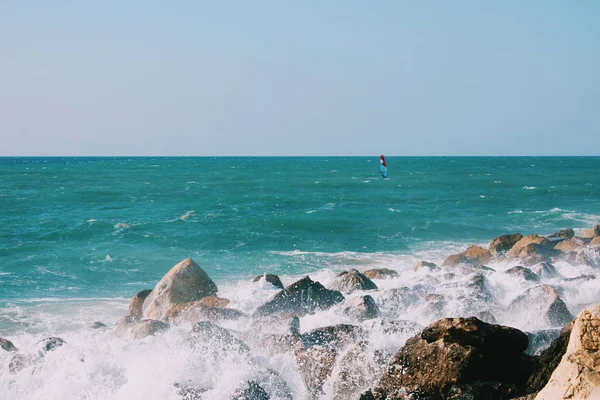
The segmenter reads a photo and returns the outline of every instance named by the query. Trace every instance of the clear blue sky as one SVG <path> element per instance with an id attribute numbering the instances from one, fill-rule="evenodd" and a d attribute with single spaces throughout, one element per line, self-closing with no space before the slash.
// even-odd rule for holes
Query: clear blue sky
<path id="1" fill-rule="evenodd" d="M 600 155 L 600 1 L 279 1 L 60 1 L 0 0 L 0 155 L 379 155 Z"/>

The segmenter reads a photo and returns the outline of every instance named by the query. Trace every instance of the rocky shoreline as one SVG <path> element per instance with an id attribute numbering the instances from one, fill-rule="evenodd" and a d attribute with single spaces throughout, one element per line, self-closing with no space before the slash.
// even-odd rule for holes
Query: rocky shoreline
<path id="1" fill-rule="evenodd" d="M 560 279 L 565 282 L 586 282 L 597 279 L 593 272 L 564 279 L 553 263 L 558 262 L 588 266 L 591 271 L 600 269 L 600 224 L 576 234 L 571 228 L 547 236 L 510 234 L 494 238 L 487 248 L 472 245 L 460 253 L 449 255 L 440 265 L 427 261 L 420 261 L 413 270 L 423 278 L 416 284 L 380 289 L 375 281 L 399 279 L 399 272 L 391 269 L 351 270 L 343 272 L 325 286 L 307 276 L 285 287 L 277 275 L 256 276 L 253 281 L 272 285 L 280 291 L 250 314 L 231 308 L 229 299 L 218 297 L 219 288 L 201 267 L 189 257 L 172 267 L 154 288 L 141 291 L 130 300 L 128 315 L 117 321 L 113 328 L 114 335 L 125 340 L 141 340 L 148 336 L 160 335 L 175 326 L 189 329 L 186 342 L 190 349 L 218 362 L 231 357 L 252 362 L 259 355 L 287 354 L 294 357 L 310 399 L 324 398 L 325 393 L 335 399 L 538 399 L 592 399 L 600 397 L 600 292 L 593 304 L 585 304 L 575 317 L 562 299 L 562 287 L 550 283 Z M 294 399 L 288 383 L 274 369 L 264 368 L 256 377 L 237 388 L 230 399 Z M 489 275 L 497 272 L 488 264 L 501 262 L 512 264 L 503 273 L 531 285 L 507 305 L 499 304 L 487 281 Z M 328 310 L 343 315 L 355 323 L 333 325 L 302 331 L 301 318 Z M 31 362 L 10 340 L 0 338 L 1 353 L 10 354 L 9 372 L 16 375 Z M 530 326 L 549 326 L 553 329 L 523 331 L 496 323 L 499 315 L 532 319 L 532 312 L 536 315 Z M 386 335 L 406 338 L 404 345 L 391 352 L 378 347 L 369 334 L 374 328 Z M 174 382 L 174 388 L 184 400 L 203 399 L 210 387 L 195 386 L 189 382 Z M 427 326 L 393 317 L 403 309 L 416 306 L 432 322 Z M 41 341 L 40 356 L 69 344 L 57 337 Z M 246 331 L 226 329 L 222 322 L 248 320 Z M 93 329 L 108 329 L 104 323 L 95 322 Z"/>

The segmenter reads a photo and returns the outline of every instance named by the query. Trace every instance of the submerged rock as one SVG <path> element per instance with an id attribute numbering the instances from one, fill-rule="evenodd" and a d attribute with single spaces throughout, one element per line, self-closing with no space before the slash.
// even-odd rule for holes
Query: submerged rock
<path id="1" fill-rule="evenodd" d="M 385 268 L 380 268 L 376 269 L 364 270 L 363 274 L 370 279 L 384 279 L 396 277 L 400 274 L 397 271 Z"/>
<path id="2" fill-rule="evenodd" d="M 14 352 L 18 351 L 18 350 L 11 341 L 8 340 L 4 338 L 0 338 L 0 348 L 1 348 L 6 351 L 10 352 Z"/>
<path id="3" fill-rule="evenodd" d="M 215 295 L 217 292 L 217 287 L 202 268 L 191 259 L 187 258 L 173 267 L 158 283 L 143 303 L 143 314 L 145 318 L 160 320 L 164 318 L 167 311 L 178 304 L 186 303 L 199 300 L 206 296 Z"/>
<path id="4" fill-rule="evenodd" d="M 402 287 L 398 288 L 387 289 L 373 294 L 374 297 L 379 305 L 380 309 L 395 314 L 400 314 L 405 313 L 406 309 L 417 304 L 421 297 L 412 289 L 408 287 Z"/>
<path id="5" fill-rule="evenodd" d="M 90 328 L 93 329 L 100 329 L 108 327 L 103 323 L 99 321 L 96 321 L 90 325 Z"/>
<path id="6" fill-rule="evenodd" d="M 369 278 L 355 269 L 351 269 L 351 270 L 340 273 L 328 286 L 329 289 L 334 290 L 344 293 L 351 293 L 360 290 L 374 290 L 378 288 Z"/>
<path id="7" fill-rule="evenodd" d="M 59 337 L 50 337 L 44 339 L 39 342 L 38 341 L 38 345 L 41 345 L 42 350 L 46 352 L 52 351 L 59 347 L 60 347 L 67 343 L 62 339 Z"/>
<path id="8" fill-rule="evenodd" d="M 318 282 L 313 282 L 307 275 L 306 277 L 290 285 L 278 293 L 269 301 L 257 309 L 256 314 L 257 316 L 283 312 L 296 314 L 301 316 L 306 314 L 313 313 L 318 309 L 325 310 L 343 301 L 344 297 L 339 291 L 326 289 L 323 285 Z"/>
<path id="9" fill-rule="evenodd" d="M 559 337 L 560 333 L 560 329 L 544 329 L 531 332 L 526 332 L 529 339 L 529 345 L 525 353 L 532 355 L 536 355 L 550 346 L 550 345 L 555 339 Z"/>
<path id="10" fill-rule="evenodd" d="M 351 316 L 361 321 L 376 318 L 382 315 L 377 305 L 374 300 L 369 294 L 365 296 L 356 297 L 348 301 L 349 304 L 343 309 L 344 314 Z"/>
<path id="11" fill-rule="evenodd" d="M 500 399 L 505 394 L 515 398 L 515 391 L 523 388 L 535 366 L 535 360 L 524 353 L 528 343 L 527 336 L 519 330 L 503 326 L 487 324 L 475 318 L 447 318 L 435 322 L 424 329 L 421 334 L 409 339 L 392 359 L 374 391 L 375 398 L 425 398 L 429 399 L 468 398 Z M 487 393 L 486 397 L 460 397 L 460 393 Z"/>
<path id="12" fill-rule="evenodd" d="M 519 277 L 527 281 L 531 281 L 536 282 L 540 280 L 540 277 L 528 268 L 527 268 L 520 266 L 515 266 L 515 267 L 508 269 L 505 273 L 509 275 Z"/>
<path id="13" fill-rule="evenodd" d="M 130 300 L 129 309 L 129 315 L 136 316 L 143 316 L 143 304 L 146 299 L 152 291 L 152 289 L 148 289 L 140 292 L 133 296 L 134 297 Z"/>
<path id="14" fill-rule="evenodd" d="M 282 289 L 284 289 L 284 286 L 280 279 L 277 275 L 271 274 L 266 274 L 255 277 L 252 282 L 257 282 L 264 278 L 266 281 L 270 283 L 277 288 Z"/>
<path id="15" fill-rule="evenodd" d="M 543 328 L 547 326 L 562 327 L 573 319 L 572 315 L 554 287 L 545 284 L 533 287 L 529 289 L 523 294 L 517 297 L 508 307 L 508 313 L 518 325 L 524 325 L 526 329 L 536 329 Z"/>
<path id="16" fill-rule="evenodd" d="M 489 245 L 488 249 L 493 256 L 499 256 L 505 253 L 511 249 L 514 245 L 516 243 L 524 237 L 519 233 L 514 233 L 500 236 L 492 240 Z"/>

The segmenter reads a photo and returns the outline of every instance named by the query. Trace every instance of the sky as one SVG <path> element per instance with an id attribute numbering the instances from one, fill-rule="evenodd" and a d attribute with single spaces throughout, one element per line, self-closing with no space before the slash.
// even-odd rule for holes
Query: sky
<path id="1" fill-rule="evenodd" d="M 324 155 L 465 156 L 488 155 L 599 155 L 600 147 L 600 1 L 424 1 L 199 1 L 68 1 L 0 0 L 0 156 L 125 156 Z"/>

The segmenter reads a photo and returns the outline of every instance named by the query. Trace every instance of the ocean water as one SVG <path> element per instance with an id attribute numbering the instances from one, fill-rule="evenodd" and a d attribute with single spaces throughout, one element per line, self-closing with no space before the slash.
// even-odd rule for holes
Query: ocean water
<path id="1" fill-rule="evenodd" d="M 381 289 L 421 284 L 428 279 L 444 279 L 412 271 L 418 259 L 441 263 L 446 256 L 473 244 L 486 246 L 493 237 L 511 232 L 548 234 L 569 226 L 577 231 L 600 222 L 599 157 L 387 157 L 390 179 L 380 178 L 378 156 L 281 158 L 273 157 L 161 158 L 0 158 L 0 334 L 37 360 L 19 374 L 8 373 L 7 361 L 0 365 L 0 399 L 132 399 L 180 399 L 172 384 L 185 379 L 199 381 L 212 390 L 208 398 L 230 398 L 233 381 L 241 381 L 260 372 L 255 362 L 240 368 L 239 359 L 214 365 L 196 365 L 180 339 L 185 334 L 176 327 L 161 336 L 131 342 L 112 337 L 111 325 L 127 312 L 128 299 L 141 290 L 151 288 L 175 264 L 188 256 L 195 260 L 217 284 L 220 296 L 231 299 L 231 306 L 249 314 L 277 291 L 265 282 L 251 283 L 251 278 L 264 273 L 278 274 L 286 285 L 306 275 L 327 285 L 341 270 L 386 267 L 400 272 L 400 278 L 376 282 Z M 585 305 L 600 301 L 600 285 L 595 279 L 582 284 L 561 280 L 549 282 L 560 286 L 563 298 L 574 315 Z M 292 356 L 264 356 L 262 363 L 279 372 L 297 399 L 307 393 Z M 528 288 L 500 274 L 512 264 L 491 265 L 499 272 L 488 277 L 500 308 Z M 350 320 L 334 309 L 301 318 L 302 330 Z M 498 322 L 529 330 L 548 328 L 531 314 L 528 322 L 498 310 Z M 39 339 L 59 335 L 69 344 L 44 356 L 34 357 Z M 432 320 L 416 306 L 399 316 L 390 311 L 388 316 L 425 325 Z M 595 272 L 589 267 L 558 263 L 562 278 Z M 407 337 L 382 337 L 375 329 L 376 342 L 395 351 Z M 108 330 L 89 330 L 93 320 L 109 324 Z M 333 380 L 325 384 L 324 398 L 331 398 Z M 247 320 L 227 327 L 238 331 L 247 328 Z"/>

